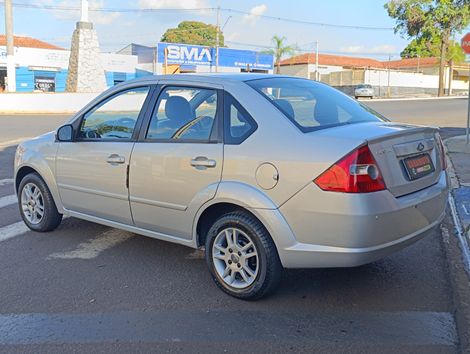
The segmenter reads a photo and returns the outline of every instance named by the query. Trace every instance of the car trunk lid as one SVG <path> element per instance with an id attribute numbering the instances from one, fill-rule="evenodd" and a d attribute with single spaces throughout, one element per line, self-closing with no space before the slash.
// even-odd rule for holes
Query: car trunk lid
<path id="1" fill-rule="evenodd" d="M 437 183 L 442 169 L 438 140 L 438 128 L 416 126 L 384 122 L 350 124 L 315 132 L 320 135 L 348 139 L 361 140 L 368 145 L 378 164 L 388 190 L 397 197 L 412 193 Z M 427 168 L 422 168 L 419 163 L 424 160 Z M 414 168 L 417 174 L 412 173 Z"/>

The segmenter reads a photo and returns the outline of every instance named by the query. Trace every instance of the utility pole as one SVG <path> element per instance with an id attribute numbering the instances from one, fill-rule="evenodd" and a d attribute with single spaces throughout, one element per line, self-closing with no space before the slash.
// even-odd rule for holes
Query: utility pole
<path id="1" fill-rule="evenodd" d="M 215 72 L 218 72 L 219 61 L 219 57 L 220 35 L 220 6 L 218 6 L 217 9 L 217 15 L 216 34 L 216 61 Z"/>
<path id="2" fill-rule="evenodd" d="M 6 88 L 8 92 L 16 92 L 16 68 L 14 56 L 14 42 L 13 25 L 12 4 L 12 0 L 5 0 L 5 30 L 6 36 L 7 58 L 7 77 Z"/>
<path id="3" fill-rule="evenodd" d="M 317 39 L 315 42 L 315 76 L 315 80 L 320 81 L 319 78 L 319 71 L 318 73 L 319 67 L 319 43 Z"/>
<path id="4" fill-rule="evenodd" d="M 387 83 L 388 81 L 387 86 L 387 96 L 389 97 L 391 96 L 390 85 L 390 66 L 391 56 L 389 53 L 388 60 L 388 76 Z"/>
<path id="5" fill-rule="evenodd" d="M 470 143 L 470 64 L 469 67 L 469 89 L 467 107 L 467 117 L 466 134 L 466 144 L 469 145 Z"/>

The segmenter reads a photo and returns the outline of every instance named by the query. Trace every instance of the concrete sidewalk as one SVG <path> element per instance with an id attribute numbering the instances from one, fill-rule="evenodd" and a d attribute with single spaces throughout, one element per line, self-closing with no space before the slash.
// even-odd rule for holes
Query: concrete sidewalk
<path id="1" fill-rule="evenodd" d="M 468 268 L 470 263 L 470 206 L 470 144 L 466 144 L 466 136 L 458 136 L 447 139 L 445 142 L 450 163 L 448 171 L 452 182 L 452 190 L 450 202 L 457 234 L 459 236 L 463 254 L 466 259 Z"/>

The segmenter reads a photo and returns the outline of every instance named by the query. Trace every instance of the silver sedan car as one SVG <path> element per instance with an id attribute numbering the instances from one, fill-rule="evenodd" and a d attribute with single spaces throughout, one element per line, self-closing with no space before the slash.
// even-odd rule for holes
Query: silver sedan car
<path id="1" fill-rule="evenodd" d="M 375 261 L 422 238 L 443 220 L 448 192 L 444 151 L 438 131 L 434 128 L 393 123 L 353 99 L 322 83 L 284 76 L 244 74 L 158 76 L 134 80 L 115 86 L 96 98 L 56 131 L 43 135 L 19 145 L 15 159 L 15 179 L 20 211 L 24 221 L 31 230 L 44 232 L 54 230 L 60 223 L 63 215 L 79 218 L 151 237 L 205 250 L 207 265 L 216 284 L 229 295 L 245 299 L 257 299 L 272 291 L 280 280 L 283 268 L 352 267 Z"/>
<path id="2" fill-rule="evenodd" d="M 354 95 L 356 99 L 360 97 L 367 97 L 371 99 L 373 98 L 375 93 L 373 87 L 369 84 L 362 84 L 355 87 Z"/>

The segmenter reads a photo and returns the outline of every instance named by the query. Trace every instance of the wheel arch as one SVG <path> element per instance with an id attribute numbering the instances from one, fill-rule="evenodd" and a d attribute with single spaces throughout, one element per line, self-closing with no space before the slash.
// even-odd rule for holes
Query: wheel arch
<path id="1" fill-rule="evenodd" d="M 230 212 L 238 211 L 242 211 L 247 213 L 251 215 L 261 222 L 264 227 L 264 223 L 252 212 L 248 209 L 238 204 L 231 202 L 216 202 L 206 207 L 199 216 L 197 220 L 196 227 L 196 246 L 199 248 L 204 246 L 208 230 L 209 230 L 212 225 L 219 217 Z"/>
<path id="2" fill-rule="evenodd" d="M 51 171 L 47 168 L 46 170 L 37 168 L 32 166 L 28 164 L 22 164 L 17 170 L 15 174 L 15 181 L 14 179 L 16 193 L 18 194 L 18 190 L 22 179 L 27 175 L 31 173 L 36 173 L 42 179 L 49 189 L 51 193 L 57 208 L 60 213 L 63 213 L 64 210 L 61 201 L 55 180 Z"/>

